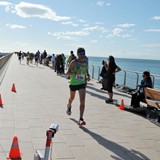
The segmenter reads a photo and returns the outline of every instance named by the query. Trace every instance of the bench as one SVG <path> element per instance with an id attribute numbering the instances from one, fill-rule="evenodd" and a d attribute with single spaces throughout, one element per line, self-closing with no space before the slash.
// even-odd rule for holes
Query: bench
<path id="1" fill-rule="evenodd" d="M 144 87 L 145 93 L 146 99 L 145 99 L 147 103 L 147 105 L 156 109 L 160 110 L 160 91 L 150 88 L 146 87 L 145 89 Z"/>

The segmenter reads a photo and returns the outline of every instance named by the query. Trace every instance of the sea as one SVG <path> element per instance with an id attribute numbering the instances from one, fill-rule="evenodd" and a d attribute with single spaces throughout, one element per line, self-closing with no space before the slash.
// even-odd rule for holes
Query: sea
<path id="1" fill-rule="evenodd" d="M 142 79 L 142 73 L 145 71 L 149 71 L 151 75 L 154 87 L 156 89 L 160 90 L 160 60 L 156 60 L 140 59 L 119 58 L 118 58 L 115 58 L 115 61 L 117 65 L 118 66 L 123 70 L 120 72 L 116 73 L 116 79 L 115 83 L 119 85 L 124 85 L 130 88 L 131 88 L 135 89 L 137 86 L 138 83 L 139 85 Z M 96 81 L 100 81 L 101 79 L 101 77 L 99 76 L 102 66 L 102 62 L 104 59 L 107 63 L 107 57 L 88 57 L 89 61 L 89 72 L 92 78 L 98 80 Z M 66 60 L 68 59 L 68 55 L 64 55 L 66 56 Z M 5 55 L 3 54 L 5 53 L 0 53 L 1 56 Z"/>
<path id="2" fill-rule="evenodd" d="M 118 73 L 116 73 L 116 84 L 122 85 L 124 84 L 129 87 L 135 89 L 137 85 L 137 82 L 139 85 L 142 79 L 142 73 L 145 71 L 149 71 L 152 76 L 151 75 L 154 84 L 154 88 L 156 89 L 160 89 L 160 60 L 137 59 L 119 58 L 115 58 L 115 61 L 118 67 L 119 66 L 122 70 L 122 71 Z M 88 57 L 89 59 L 89 71 L 92 76 L 94 74 L 94 80 L 95 79 L 99 80 L 99 66 L 101 71 L 102 66 L 102 62 L 104 59 L 107 63 L 107 57 Z M 124 78 L 125 74 L 126 72 L 126 79 Z M 93 72 L 93 67 L 94 69 L 94 73 Z M 127 82 L 124 82 L 125 81 Z"/>

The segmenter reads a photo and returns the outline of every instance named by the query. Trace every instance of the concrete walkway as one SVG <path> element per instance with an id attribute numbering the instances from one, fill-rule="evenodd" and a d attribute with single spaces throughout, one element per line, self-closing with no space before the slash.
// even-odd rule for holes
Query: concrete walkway
<path id="1" fill-rule="evenodd" d="M 10 150 L 13 137 L 16 135 L 19 141 L 19 145 L 23 160 L 33 160 L 33 156 L 36 150 L 39 150 L 44 153 L 46 138 L 46 131 L 53 122 L 60 125 L 59 130 L 53 140 L 52 159 L 61 160 L 144 160 L 160 160 L 160 128 L 153 124 L 145 118 L 126 111 L 122 111 L 113 104 L 106 104 L 104 100 L 107 96 L 106 92 L 100 90 L 101 86 L 95 80 L 91 80 L 88 85 L 86 99 L 86 103 L 85 118 L 87 125 L 82 129 L 78 127 L 77 122 L 79 115 L 79 98 L 77 93 L 73 106 L 72 113 L 70 117 L 66 115 L 66 105 L 69 95 L 68 81 L 66 78 L 56 75 L 55 72 L 48 67 L 41 65 L 37 68 L 34 64 L 27 66 L 25 59 L 20 65 L 15 54 L 13 55 L 7 71 L 0 88 L 0 93 L 2 97 L 3 106 L 0 110 L 0 160 L 5 160 Z M 114 98 L 120 100 L 123 98 L 125 103 L 129 104 L 130 98 L 128 95 L 115 91 Z M 14 82 L 17 92 L 15 93 L 11 92 L 12 85 Z"/>

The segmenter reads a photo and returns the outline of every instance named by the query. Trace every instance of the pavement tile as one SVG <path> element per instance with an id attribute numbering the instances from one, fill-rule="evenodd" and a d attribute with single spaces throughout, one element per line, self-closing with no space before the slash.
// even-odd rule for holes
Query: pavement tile
<path id="1" fill-rule="evenodd" d="M 19 121 L 21 122 L 17 121 L 15 123 L 15 128 L 18 129 L 29 129 L 29 125 L 28 121 Z"/>
<path id="2" fill-rule="evenodd" d="M 74 159 L 75 157 L 72 152 L 71 150 L 66 143 L 54 143 L 53 146 L 53 154 L 55 155 L 56 159 Z"/>
<path id="3" fill-rule="evenodd" d="M 26 141 L 31 141 L 31 137 L 30 132 L 27 128 L 19 128 L 21 129 L 16 129 L 15 134 L 18 138 L 19 139 L 21 140 L 19 141 L 23 141 L 21 142 Z"/>
<path id="4" fill-rule="evenodd" d="M 15 128 L 1 128 L 0 131 L 0 141 L 3 140 L 11 140 L 12 138 L 13 136 L 14 138 L 15 132 Z"/>
<path id="5" fill-rule="evenodd" d="M 30 129 L 30 133 L 32 138 L 37 138 L 35 137 L 40 138 L 45 138 L 46 136 L 46 132 L 44 128 L 42 127 L 31 127 Z"/>

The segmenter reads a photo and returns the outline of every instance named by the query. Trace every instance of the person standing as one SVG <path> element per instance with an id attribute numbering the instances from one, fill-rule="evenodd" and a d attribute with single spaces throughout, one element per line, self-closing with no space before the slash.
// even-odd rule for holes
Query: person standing
<path id="1" fill-rule="evenodd" d="M 18 54 L 18 59 L 21 65 L 22 54 L 21 50 Z"/>
<path id="2" fill-rule="evenodd" d="M 102 88 L 100 89 L 105 90 L 106 90 L 107 80 L 107 69 L 108 71 L 107 66 L 108 66 L 106 61 L 104 60 L 103 59 L 102 64 L 103 65 L 100 75 L 102 78 L 102 82 L 101 80 L 102 84 Z"/>
<path id="3" fill-rule="evenodd" d="M 40 55 L 40 51 L 38 50 L 35 55 L 35 63 L 38 67 L 38 63 Z"/>
<path id="4" fill-rule="evenodd" d="M 108 61 L 108 65 L 107 69 L 108 67 L 107 78 L 107 86 L 106 84 L 107 88 L 105 89 L 107 89 L 109 97 L 110 98 L 106 100 L 106 103 L 112 103 L 113 101 L 113 85 L 115 81 L 115 76 L 116 72 L 122 71 L 121 70 L 121 68 L 120 68 L 116 65 L 114 57 L 110 55 Z"/>
<path id="5" fill-rule="evenodd" d="M 52 59 L 51 57 L 52 65 L 52 69 L 55 69 L 55 54 L 52 54 Z"/>
<path id="6" fill-rule="evenodd" d="M 69 66 L 71 62 L 71 61 L 76 59 L 76 56 L 75 56 L 73 51 L 70 51 L 70 56 L 68 57 L 67 64 Z"/>
<path id="7" fill-rule="evenodd" d="M 70 95 L 67 106 L 67 111 L 65 112 L 69 115 L 71 115 L 71 111 L 72 103 L 75 97 L 76 92 L 78 89 L 80 101 L 80 113 L 79 118 L 78 125 L 85 125 L 86 123 L 83 118 L 85 107 L 85 101 L 86 89 L 87 81 L 91 80 L 88 72 L 88 64 L 85 59 L 86 59 L 85 53 L 85 49 L 83 48 L 79 48 L 78 47 L 77 52 L 78 59 L 73 60 L 70 64 L 67 73 L 67 75 L 70 76 L 70 87 L 69 85 L 70 91 Z"/>
<path id="8" fill-rule="evenodd" d="M 29 65 L 30 55 L 29 50 L 26 54 L 27 65 Z"/>
<path id="9" fill-rule="evenodd" d="M 64 54 L 62 52 L 62 74 L 64 74 L 65 70 L 65 62 L 66 58 Z"/>
<path id="10" fill-rule="evenodd" d="M 70 56 L 68 58 L 66 68 L 69 68 L 69 66 L 73 59 L 74 61 L 76 58 L 76 56 L 75 56 L 73 51 L 70 51 Z M 67 79 L 70 79 L 70 76 L 68 76 Z"/>

